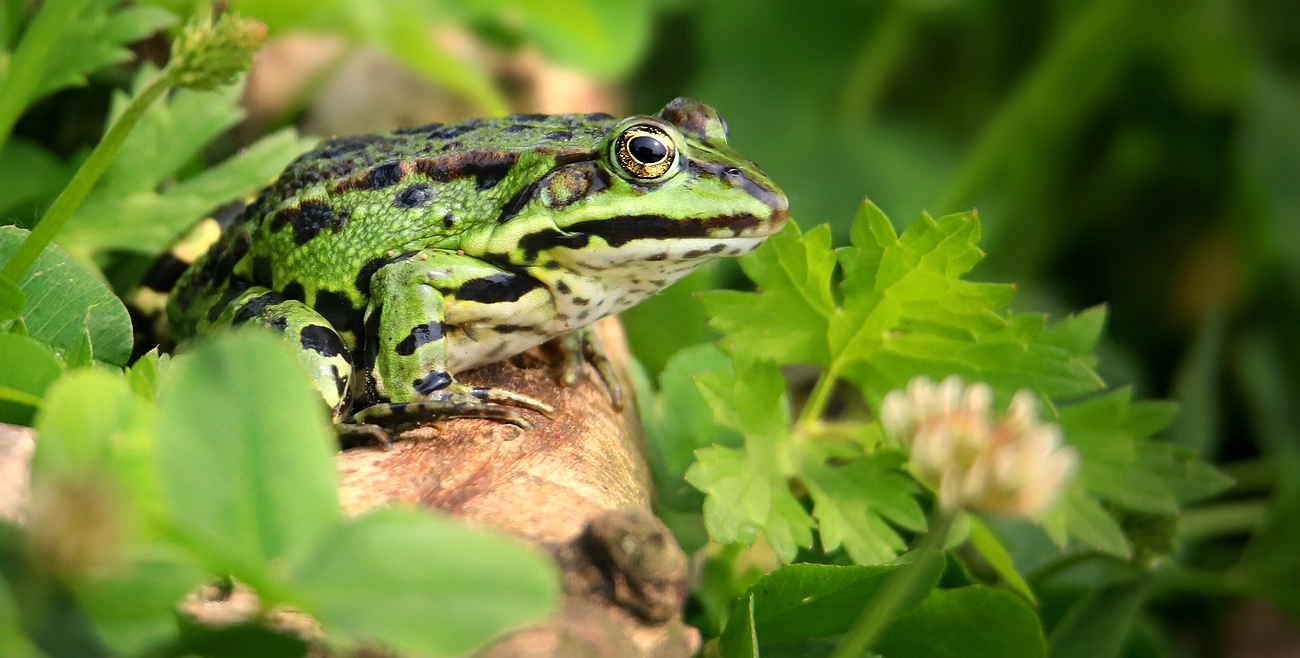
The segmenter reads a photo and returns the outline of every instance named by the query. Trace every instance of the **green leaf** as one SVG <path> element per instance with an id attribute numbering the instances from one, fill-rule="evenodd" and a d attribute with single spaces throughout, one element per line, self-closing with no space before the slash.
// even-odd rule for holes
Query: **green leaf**
<path id="1" fill-rule="evenodd" d="M 970 539 L 972 545 L 1004 580 L 1007 586 L 1032 604 L 1037 605 L 1038 602 L 1031 589 L 1017 570 L 1011 556 L 999 537 L 980 519 L 972 515 L 967 515 L 971 525 Z"/>
<path id="2" fill-rule="evenodd" d="M 48 387 L 61 374 L 62 369 L 48 347 L 28 337 L 15 334 L 0 334 L 0 422 L 28 424 L 32 416 L 32 407 L 39 405 Z"/>
<path id="3" fill-rule="evenodd" d="M 1208 310 L 1195 338 L 1186 353 L 1176 375 L 1175 386 L 1180 403 L 1180 411 L 1169 432 L 1171 442 L 1194 451 L 1199 455 L 1210 458 L 1216 455 L 1223 437 L 1219 422 L 1223 414 L 1221 396 L 1222 363 L 1228 332 L 1228 314 L 1218 307 Z"/>
<path id="4" fill-rule="evenodd" d="M 999 315 L 1014 293 L 1012 286 L 966 282 L 959 278 L 984 257 L 975 245 L 979 238 L 979 221 L 973 212 L 935 218 L 923 213 L 899 236 L 887 219 L 870 201 L 864 203 L 850 233 L 852 245 L 837 252 L 844 271 L 844 301 L 841 311 L 831 319 L 829 331 L 830 349 L 833 359 L 828 368 L 856 383 L 870 401 L 877 402 L 890 390 L 904 386 L 913 377 L 924 374 L 938 379 L 956 373 L 971 381 L 985 381 L 1005 396 L 1024 386 L 1048 397 L 1071 397 L 1094 391 L 1103 385 L 1086 360 L 1040 338 L 1046 323 L 1041 315 Z"/>
<path id="5" fill-rule="evenodd" d="M 29 336 L 62 353 L 79 350 L 85 333 L 89 331 L 89 341 L 94 347 L 93 359 L 117 366 L 125 365 L 130 356 L 133 343 L 131 320 L 125 306 L 102 281 L 56 245 L 48 245 L 18 283 L 29 302 L 22 316 Z M 8 260 L 29 232 L 15 227 L 0 227 L 0 261 Z"/>
<path id="6" fill-rule="evenodd" d="M 1075 314 L 1071 314 L 1044 330 L 1040 337 L 1043 343 L 1065 349 L 1074 356 L 1087 359 L 1096 345 L 1103 331 L 1108 313 L 1106 305 L 1098 305 Z"/>
<path id="7" fill-rule="evenodd" d="M 1064 530 L 1071 536 L 1090 548 L 1127 560 L 1132 555 L 1128 541 L 1116 520 L 1093 498 L 1076 488 L 1063 494 L 1058 504 L 1063 518 Z M 1060 543 L 1060 537 L 1052 537 Z"/>
<path id="8" fill-rule="evenodd" d="M 643 413 L 645 423 L 660 428 L 653 441 L 647 431 L 647 446 L 656 476 L 660 503 L 684 511 L 699 511 L 703 502 L 699 492 L 685 481 L 685 472 L 695 460 L 695 451 L 715 443 L 738 444 L 725 430 L 713 424 L 711 410 L 694 383 L 694 375 L 708 371 L 728 369 L 731 361 L 713 345 L 698 345 L 682 349 L 669 360 L 660 377 L 660 396 L 646 398 L 654 402 Z"/>
<path id="9" fill-rule="evenodd" d="M 1145 577 L 1105 585 L 1089 592 L 1076 602 L 1056 625 L 1050 636 L 1049 651 L 1050 658 L 1119 658 L 1146 596 L 1149 582 Z"/>
<path id="10" fill-rule="evenodd" d="M 842 464 L 831 455 L 807 446 L 801 480 L 809 491 L 814 503 L 813 513 L 816 518 L 824 550 L 831 551 L 843 546 L 856 564 L 881 564 L 892 560 L 906 548 L 906 542 L 885 521 L 915 532 L 923 532 L 926 527 L 925 513 L 914 497 L 921 490 L 910 478 L 898 470 L 906 459 L 901 453 L 881 450 L 865 457 Z"/>
<path id="11" fill-rule="evenodd" d="M 26 306 L 26 298 L 20 287 L 7 276 L 0 275 L 0 321 L 6 321 L 20 317 Z"/>
<path id="12" fill-rule="evenodd" d="M 806 362 L 827 365 L 830 359 L 826 336 L 829 319 L 835 308 L 829 284 L 835 264 L 834 254 L 830 251 L 831 237 L 828 226 L 819 226 L 801 237 L 797 226 L 791 221 L 783 231 L 769 238 L 761 248 L 740 259 L 742 268 L 759 288 L 760 292 L 717 291 L 700 294 L 700 298 L 711 318 L 711 326 L 727 335 L 724 341 L 730 351 L 755 359 L 772 359 L 780 363 Z"/>
<path id="13" fill-rule="evenodd" d="M 243 86 L 238 84 L 207 92 L 182 89 L 150 107 L 127 138 L 97 185 L 57 237 L 58 244 L 83 258 L 104 250 L 116 249 L 154 254 L 162 252 L 179 236 L 220 205 L 255 192 L 275 177 L 292 159 L 310 147 L 311 140 L 300 140 L 292 129 L 282 130 L 266 137 L 227 160 L 191 178 L 175 182 L 176 174 L 188 163 L 199 157 L 207 144 L 240 121 L 245 113 L 236 105 Z M 121 113 L 130 99 L 123 93 L 114 98 L 113 115 Z M 142 69 L 137 86 L 152 78 L 153 72 Z"/>
<path id="14" fill-rule="evenodd" d="M 1277 490 L 1262 527 L 1253 537 L 1242 559 L 1252 588 L 1270 600 L 1289 615 L 1292 620 L 1300 620 L 1300 564 L 1296 559 L 1296 547 L 1300 545 L 1300 456 L 1294 449 L 1285 451 L 1278 457 L 1281 463 Z"/>
<path id="15" fill-rule="evenodd" d="M 899 617 L 886 631 L 873 650 L 890 658 L 1029 658 L 1047 656 L 1046 642 L 1036 613 L 1023 599 L 1009 592 L 976 585 L 954 589 L 934 589 L 914 612 Z"/>
<path id="16" fill-rule="evenodd" d="M 45 401 L 37 418 L 36 429 L 41 438 L 33 463 L 34 476 L 77 476 L 88 474 L 113 480 L 129 505 L 118 510 L 133 534 L 119 538 L 124 541 L 158 539 L 164 520 L 164 510 L 155 457 L 155 432 L 156 410 L 150 399 L 136 395 L 120 372 L 99 368 L 85 368 L 60 377 L 47 391 Z"/>
<path id="17" fill-rule="evenodd" d="M 749 451 L 715 446 L 697 451 L 697 462 L 686 472 L 686 480 L 707 494 L 703 508 L 706 527 L 711 538 L 721 544 L 741 543 L 749 546 L 757 536 L 757 531 L 762 530 L 778 556 L 786 563 L 793 560 L 799 546 L 810 546 L 812 542 L 811 528 L 813 523 L 798 501 L 790 492 L 784 477 L 773 475 L 771 465 L 759 462 Z"/>
<path id="18" fill-rule="evenodd" d="M 158 459 L 165 496 L 176 522 L 210 553 L 210 569 L 228 571 L 256 585 L 263 575 L 260 570 L 271 559 L 301 557 L 321 534 L 337 523 L 340 515 L 336 495 L 337 478 L 332 457 L 338 447 L 319 396 L 298 359 L 282 339 L 258 330 L 222 335 L 175 359 L 164 377 L 158 396 L 159 412 Z"/>
<path id="19" fill-rule="evenodd" d="M 83 369 L 59 378 L 49 390 L 35 427 L 40 437 L 33 460 L 33 472 L 36 477 L 78 473 L 106 468 L 111 461 L 114 445 L 120 434 L 132 424 L 133 395 L 120 374 L 98 369 Z"/>
<path id="20" fill-rule="evenodd" d="M 65 368 L 71 370 L 91 365 L 93 362 L 93 347 L 88 329 L 83 329 L 79 340 L 62 354 L 64 361 Z"/>
<path id="21" fill-rule="evenodd" d="M 799 546 L 810 546 L 812 520 L 790 492 L 787 478 L 797 470 L 786 437 L 789 415 L 784 395 L 784 380 L 773 362 L 742 362 L 735 362 L 735 372 L 715 371 L 698 374 L 695 378 L 700 392 L 711 408 L 716 423 L 746 433 L 745 447 L 741 449 L 714 446 L 696 451 L 697 462 L 686 472 L 686 480 L 706 494 L 704 505 L 705 523 L 711 537 L 720 543 L 752 543 L 758 530 L 762 530 L 779 557 L 788 562 L 792 560 Z"/>
<path id="22" fill-rule="evenodd" d="M 412 510 L 391 509 L 373 512 L 338 527 L 319 541 L 315 552 L 295 570 L 292 579 L 313 602 L 311 611 L 331 629 L 331 636 L 366 643 L 372 639 L 402 651 L 429 657 L 458 656 L 479 648 L 497 633 L 546 616 L 553 610 L 560 590 L 553 561 L 511 540 Z"/>
<path id="23" fill-rule="evenodd" d="M 147 5 L 129 6 L 111 12 L 116 3 L 106 0 L 93 0 L 67 28 L 50 53 L 42 79 L 33 96 L 39 98 L 62 88 L 85 85 L 87 74 L 109 65 L 125 62 L 132 58 L 132 52 L 125 47 L 175 23 L 177 18 L 163 8 Z"/>
<path id="24" fill-rule="evenodd" d="M 1177 515 L 1180 502 L 1190 502 L 1212 496 L 1226 489 L 1231 480 L 1206 463 L 1196 459 L 1192 451 L 1148 438 L 1170 425 L 1177 412 L 1176 404 L 1164 402 L 1130 402 L 1131 390 L 1126 388 L 1060 409 L 1060 423 L 1070 444 L 1078 449 L 1084 460 L 1080 478 L 1088 492 L 1129 509 L 1156 514 Z"/>
<path id="25" fill-rule="evenodd" d="M 841 635 L 853 626 L 866 603 L 877 593 L 888 577 L 901 568 L 897 565 L 859 566 L 842 566 L 807 564 L 797 564 L 784 567 L 767 575 L 749 590 L 755 597 L 755 627 L 761 642 L 778 642 L 813 637 Z M 921 579 L 921 586 L 900 604 L 898 612 L 905 614 L 915 608 L 937 584 L 942 572 L 942 560 L 939 569 L 933 569 Z"/>
<path id="26" fill-rule="evenodd" d="M 42 658 L 45 654 L 36 649 L 27 636 L 22 627 L 17 603 L 14 599 L 6 578 L 0 578 L 0 655 L 13 658 Z"/>

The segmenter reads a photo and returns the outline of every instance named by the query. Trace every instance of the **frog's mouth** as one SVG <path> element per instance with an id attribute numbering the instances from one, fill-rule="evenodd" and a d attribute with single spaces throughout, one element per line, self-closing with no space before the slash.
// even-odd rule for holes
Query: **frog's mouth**
<path id="1" fill-rule="evenodd" d="M 661 215 L 638 215 L 586 221 L 573 224 L 562 230 L 549 229 L 524 236 L 520 241 L 521 246 L 529 255 L 555 248 L 579 249 L 588 248 L 592 238 L 599 238 L 611 248 L 618 249 L 634 241 L 675 241 L 693 239 L 710 240 L 714 242 L 741 239 L 761 239 L 781 230 L 788 218 L 787 211 L 779 210 L 767 217 L 745 213 L 696 218 L 673 218 Z"/>

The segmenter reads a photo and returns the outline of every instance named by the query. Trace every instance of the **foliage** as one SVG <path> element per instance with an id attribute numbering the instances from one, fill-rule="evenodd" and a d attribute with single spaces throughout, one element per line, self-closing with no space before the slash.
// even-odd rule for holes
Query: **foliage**
<path id="1" fill-rule="evenodd" d="M 127 374 L 85 367 L 59 379 L 48 393 L 36 424 L 41 440 L 35 461 L 35 502 L 28 522 L 34 562 L 69 583 L 105 643 L 128 656 L 170 645 L 206 652 L 181 635 L 172 619 L 176 599 L 218 573 L 252 585 L 268 607 L 282 602 L 299 607 L 323 622 L 337 641 L 383 644 L 428 656 L 454 656 L 480 645 L 501 630 L 548 613 L 559 587 L 550 561 L 515 543 L 416 511 L 388 509 L 345 520 L 336 500 L 335 440 L 311 383 L 286 344 L 259 331 L 219 338 L 170 361 L 149 356 Z M 398 610 L 385 603 L 394 597 L 405 602 Z M 82 521 L 74 526 L 61 522 L 68 514 Z M 80 493 L 97 491 L 94 501 Z"/>

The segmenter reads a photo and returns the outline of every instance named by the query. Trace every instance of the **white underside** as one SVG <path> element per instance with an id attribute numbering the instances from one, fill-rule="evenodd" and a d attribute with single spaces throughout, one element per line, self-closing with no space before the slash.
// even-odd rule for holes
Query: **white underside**
<path id="1" fill-rule="evenodd" d="M 681 278 L 710 258 L 744 255 L 750 252 L 762 243 L 765 237 L 749 238 L 697 238 L 662 240 L 636 240 L 617 248 L 557 250 L 551 254 L 564 266 L 556 271 L 533 267 L 528 273 L 546 284 L 512 303 L 449 305 L 447 309 L 448 370 L 455 373 L 513 356 L 550 339 L 627 309 Z M 495 328 L 504 324 L 526 329 L 501 334 Z"/>

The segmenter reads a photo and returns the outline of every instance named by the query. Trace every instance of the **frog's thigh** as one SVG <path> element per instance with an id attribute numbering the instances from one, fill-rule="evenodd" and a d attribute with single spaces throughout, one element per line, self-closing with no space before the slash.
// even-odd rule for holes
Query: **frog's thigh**
<path id="1" fill-rule="evenodd" d="M 240 326 L 246 324 L 260 325 L 281 333 L 286 337 L 305 366 L 323 398 L 332 410 L 337 421 L 348 403 L 348 388 L 352 370 L 349 353 L 339 335 L 326 319 L 301 301 L 283 299 L 279 294 L 262 287 L 252 287 L 233 300 L 217 320 L 216 325 Z"/>

